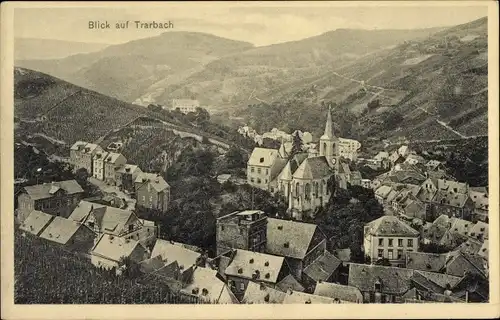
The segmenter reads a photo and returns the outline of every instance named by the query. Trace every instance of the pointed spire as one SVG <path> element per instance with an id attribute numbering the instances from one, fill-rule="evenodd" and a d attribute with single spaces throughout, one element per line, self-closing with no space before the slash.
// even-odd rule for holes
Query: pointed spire
<path id="1" fill-rule="evenodd" d="M 327 120 L 324 134 L 322 138 L 327 138 L 332 139 L 334 138 L 333 129 L 333 123 L 331 115 L 331 104 L 329 104 L 328 112 L 327 116 Z"/>

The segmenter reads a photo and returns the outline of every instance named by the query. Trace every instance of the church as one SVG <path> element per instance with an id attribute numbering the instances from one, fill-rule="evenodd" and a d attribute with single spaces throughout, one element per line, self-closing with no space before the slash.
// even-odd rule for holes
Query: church
<path id="1" fill-rule="evenodd" d="M 247 180 L 250 185 L 275 193 L 281 193 L 288 203 L 288 212 L 294 219 L 301 220 L 306 217 L 312 217 L 317 209 L 327 204 L 331 195 L 328 185 L 329 179 L 334 176 L 339 187 L 346 188 L 352 174 L 347 163 L 340 162 L 339 149 L 339 138 L 334 135 L 331 108 L 327 115 L 325 130 L 319 141 L 319 154 L 303 152 L 292 155 L 288 154 L 283 144 L 278 150 L 266 148 L 255 148 L 250 156 L 247 167 Z"/>

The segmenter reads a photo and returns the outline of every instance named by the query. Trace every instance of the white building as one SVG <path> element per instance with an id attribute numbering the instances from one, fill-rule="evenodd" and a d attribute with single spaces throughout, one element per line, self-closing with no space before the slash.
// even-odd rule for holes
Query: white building
<path id="1" fill-rule="evenodd" d="M 186 114 L 190 112 L 196 112 L 196 109 L 200 107 L 200 104 L 198 100 L 184 99 L 173 99 L 172 104 L 172 109 L 174 110 L 179 109 L 182 113 Z"/>
<path id="2" fill-rule="evenodd" d="M 361 143 L 359 141 L 352 139 L 343 138 L 339 138 L 339 155 L 342 157 L 352 160 L 356 160 L 358 155 L 358 151 L 361 147 Z"/>
<path id="3" fill-rule="evenodd" d="M 370 257 L 372 263 L 384 258 L 388 259 L 393 266 L 404 267 L 406 252 L 417 252 L 419 243 L 419 232 L 400 220 L 395 216 L 385 216 L 370 222 L 364 226 L 364 251 L 366 256 Z"/>

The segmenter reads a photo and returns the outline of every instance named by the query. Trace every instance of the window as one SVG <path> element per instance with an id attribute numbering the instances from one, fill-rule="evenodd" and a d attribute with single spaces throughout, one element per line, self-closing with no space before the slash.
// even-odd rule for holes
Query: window
<path id="1" fill-rule="evenodd" d="M 403 247 L 403 239 L 398 239 L 398 247 Z"/>
<path id="2" fill-rule="evenodd" d="M 153 201 L 153 197 L 151 195 L 149 198 L 150 203 L 151 202 Z"/>
<path id="3" fill-rule="evenodd" d="M 378 258 L 383 258 L 383 249 L 378 249 Z"/>
<path id="4" fill-rule="evenodd" d="M 253 184 L 255 180 L 254 179 L 254 178 L 252 178 L 250 179 Z"/>
<path id="5" fill-rule="evenodd" d="M 251 173 L 254 173 L 255 169 L 254 167 L 251 167 Z"/>
<path id="6" fill-rule="evenodd" d="M 268 179 L 265 179 L 265 183 L 267 184 L 268 183 Z"/>
<path id="7" fill-rule="evenodd" d="M 388 259 L 391 260 L 393 259 L 393 251 L 394 250 L 390 249 L 388 251 Z"/>
<path id="8" fill-rule="evenodd" d="M 402 259 L 403 255 L 403 250 L 402 249 L 398 249 L 397 253 L 398 257 L 398 259 Z"/>
<path id="9" fill-rule="evenodd" d="M 261 184 L 262 182 L 260 178 L 258 178 L 257 181 L 258 184 Z"/>
<path id="10" fill-rule="evenodd" d="M 408 239 L 407 242 L 407 246 L 409 247 L 413 247 L 413 239 Z"/>
<path id="11" fill-rule="evenodd" d="M 261 170 L 262 172 L 261 168 L 258 168 L 257 170 L 258 174 L 261 174 Z"/>
<path id="12" fill-rule="evenodd" d="M 269 173 L 269 169 L 266 169 L 266 175 L 270 174 Z"/>
<path id="13" fill-rule="evenodd" d="M 379 246 L 383 246 L 384 244 L 384 240 L 385 239 L 382 238 L 378 239 L 378 244 Z"/>
<path id="14" fill-rule="evenodd" d="M 240 291 L 244 291 L 245 289 L 245 285 L 242 281 L 240 284 Z"/>
<path id="15" fill-rule="evenodd" d="M 388 246 L 391 247 L 393 246 L 393 239 L 388 239 Z"/>
<path id="16" fill-rule="evenodd" d="M 376 292 L 380 292 L 381 290 L 381 284 L 378 280 L 375 284 L 375 290 Z"/>

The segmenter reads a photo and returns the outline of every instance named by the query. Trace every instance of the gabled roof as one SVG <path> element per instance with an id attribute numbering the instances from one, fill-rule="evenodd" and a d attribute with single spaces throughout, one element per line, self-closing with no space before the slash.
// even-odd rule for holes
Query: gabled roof
<path id="1" fill-rule="evenodd" d="M 470 254 L 456 250 L 448 253 L 439 254 L 427 253 L 407 253 L 407 268 L 430 272 L 443 272 L 447 274 L 459 277 L 463 276 L 465 271 L 469 271 L 471 272 L 486 275 L 485 266 L 485 262 L 483 258 L 478 255 Z"/>
<path id="2" fill-rule="evenodd" d="M 482 241 L 484 239 L 489 239 L 489 224 L 486 223 L 481 221 L 479 221 L 474 225 L 472 227 L 469 233 L 469 237 L 477 239 Z"/>
<path id="3" fill-rule="evenodd" d="M 374 291 L 375 283 L 380 282 L 381 286 L 381 292 L 389 294 L 402 295 L 408 291 L 411 287 L 411 282 L 410 280 L 413 275 L 413 270 L 404 268 L 389 267 L 385 266 L 373 265 L 357 264 L 351 263 L 349 266 L 349 274 L 348 285 L 356 287 L 361 291 Z"/>
<path id="4" fill-rule="evenodd" d="M 83 149 L 84 147 L 87 143 L 88 142 L 82 141 L 78 141 L 76 142 L 71 146 L 70 150 L 75 150 L 75 151 Z"/>
<path id="5" fill-rule="evenodd" d="M 118 235 L 125 231 L 125 226 L 129 220 L 136 216 L 133 212 L 129 210 L 125 210 L 108 206 L 96 208 L 91 212 L 96 217 L 96 222 L 99 227 L 101 232 L 114 235 Z"/>
<path id="6" fill-rule="evenodd" d="M 287 292 L 283 301 L 283 304 L 324 304 L 337 303 L 334 299 L 327 297 L 301 292 L 290 291 L 288 292 Z"/>
<path id="7" fill-rule="evenodd" d="M 135 183 L 149 183 L 156 191 L 157 192 L 161 192 L 165 190 L 170 188 L 170 185 L 166 182 L 162 176 L 154 173 L 149 173 L 141 172 L 137 177 L 135 181 Z"/>
<path id="8" fill-rule="evenodd" d="M 189 280 L 185 287 L 180 290 L 189 295 L 193 295 L 203 300 L 209 301 L 213 303 L 226 304 L 239 303 L 228 287 L 217 275 L 217 271 L 208 268 L 198 267 L 194 267 Z"/>
<path id="9" fill-rule="evenodd" d="M 440 190 L 453 191 L 459 193 L 467 194 L 468 192 L 468 187 L 467 183 L 465 183 L 449 180 L 441 179 L 437 179 L 437 188 Z M 454 191 L 455 188 L 458 191 Z"/>
<path id="10" fill-rule="evenodd" d="M 166 265 L 163 261 L 160 256 L 153 257 L 153 255 L 151 258 L 144 260 L 139 263 L 139 267 L 141 272 L 146 274 L 151 273 L 160 269 L 164 267 Z"/>
<path id="11" fill-rule="evenodd" d="M 439 166 L 444 164 L 443 163 L 437 160 L 431 160 L 429 161 L 425 164 L 426 166 L 427 167 L 434 170 Z"/>
<path id="12" fill-rule="evenodd" d="M 342 263 L 343 262 L 331 254 L 326 250 L 325 253 L 308 266 L 305 268 L 303 272 L 316 282 L 321 281 L 327 281 Z"/>
<path id="13" fill-rule="evenodd" d="M 125 157 L 121 154 L 119 153 L 109 152 L 106 157 L 104 161 L 107 163 L 110 163 L 115 164 L 118 159 L 121 158 L 125 159 L 125 161 L 126 161 Z"/>
<path id="14" fill-rule="evenodd" d="M 39 235 L 43 230 L 52 220 L 54 216 L 37 210 L 33 210 L 27 217 L 23 222 L 19 228 L 24 231 L 31 233 L 35 235 Z"/>
<path id="15" fill-rule="evenodd" d="M 190 250 L 179 244 L 172 243 L 166 240 L 161 239 L 157 239 L 154 247 L 152 251 L 152 257 L 160 256 L 164 261 L 171 262 L 176 261 L 186 269 L 193 265 L 195 265 L 197 260 L 201 255 L 201 253 Z"/>
<path id="16" fill-rule="evenodd" d="M 136 247 L 143 246 L 137 241 L 133 240 L 122 237 L 118 237 L 111 235 L 105 234 L 100 237 L 97 243 L 92 250 L 91 254 L 103 257 L 114 261 L 119 262 L 121 258 L 130 256 Z M 141 248 L 146 251 L 145 247 Z"/>
<path id="17" fill-rule="evenodd" d="M 41 234 L 40 237 L 48 240 L 62 244 L 66 244 L 80 228 L 88 228 L 74 221 L 57 216 L 52 220 L 52 221 L 45 229 Z"/>
<path id="18" fill-rule="evenodd" d="M 277 283 L 279 274 L 285 262 L 283 257 L 276 256 L 268 254 L 237 249 L 232 260 L 224 272 L 225 274 L 243 278 L 252 279 L 254 278 L 254 274 L 258 271 L 258 275 L 255 280 L 272 283 Z"/>
<path id="19" fill-rule="evenodd" d="M 307 180 L 318 179 L 327 177 L 332 176 L 333 172 L 329 166 L 327 159 L 323 156 L 316 157 L 311 157 L 304 160 L 297 169 L 292 176 L 296 179 L 302 179 Z"/>
<path id="20" fill-rule="evenodd" d="M 484 243 L 478 240 L 469 238 L 468 240 L 463 243 L 455 249 L 461 252 L 471 254 L 479 254 L 480 250 Z"/>
<path id="21" fill-rule="evenodd" d="M 305 290 L 305 288 L 297 281 L 293 275 L 289 274 L 280 281 L 276 286 L 276 288 L 280 289 L 281 291 L 286 292 L 289 290 L 295 291 L 299 291 L 301 292 Z"/>
<path id="22" fill-rule="evenodd" d="M 450 191 L 440 190 L 438 190 L 435 195 L 433 201 L 435 203 L 443 204 L 455 207 L 460 208 L 464 207 L 465 203 L 469 199 L 469 195 L 467 194 L 458 193 L 454 193 Z"/>
<path id="23" fill-rule="evenodd" d="M 132 174 L 136 172 L 136 171 L 141 172 L 142 172 L 140 168 L 136 165 L 130 164 L 125 164 L 116 171 L 116 172 L 121 173 L 128 173 Z"/>
<path id="24" fill-rule="evenodd" d="M 34 200 L 50 198 L 54 196 L 54 191 L 63 190 L 66 194 L 70 194 L 81 193 L 84 191 L 80 185 L 74 180 L 67 180 L 65 181 L 61 181 L 41 184 L 29 186 L 24 187 L 25 192 L 30 196 L 30 198 Z"/>
<path id="25" fill-rule="evenodd" d="M 293 179 L 291 166 L 291 161 L 289 161 L 282 170 L 278 176 L 279 179 L 281 180 L 290 181 Z"/>
<path id="26" fill-rule="evenodd" d="M 337 299 L 343 302 L 352 303 L 363 303 L 363 297 L 359 289 L 355 287 L 333 283 L 325 282 L 317 282 L 314 293 L 316 295 L 328 297 L 333 299 Z"/>
<path id="27" fill-rule="evenodd" d="M 252 304 L 279 304 L 283 303 L 286 293 L 269 287 L 262 283 L 260 284 L 256 283 L 252 281 L 249 281 L 243 298 L 241 303 Z"/>
<path id="28" fill-rule="evenodd" d="M 266 252 L 271 254 L 299 259 L 303 259 L 307 253 L 311 241 L 317 229 L 317 225 L 307 223 L 271 218 L 267 218 L 267 235 Z"/>
<path id="29" fill-rule="evenodd" d="M 427 272 L 415 270 L 411 279 L 415 283 L 426 289 L 431 292 L 441 294 L 446 290 L 449 285 L 449 290 L 460 281 L 462 277 L 457 277 L 439 273 L 431 272 Z"/>
<path id="30" fill-rule="evenodd" d="M 405 223 L 395 216 L 383 216 L 365 225 L 365 227 L 369 233 L 374 236 L 394 236 L 413 237 L 417 237 L 420 233 Z"/>
<path id="31" fill-rule="evenodd" d="M 278 150 L 274 149 L 264 148 L 260 148 L 256 147 L 258 148 L 254 148 L 252 153 L 248 161 L 248 165 L 253 166 L 258 166 L 269 167 L 273 165 L 275 161 L 278 156 Z"/>
<path id="32" fill-rule="evenodd" d="M 428 253 L 420 252 L 407 252 L 406 257 L 407 265 L 405 266 L 409 269 L 421 270 L 425 271 L 440 272 L 443 268 L 447 260 L 447 256 L 443 254 Z"/>
<path id="33" fill-rule="evenodd" d="M 391 187 L 386 185 L 383 185 L 381 186 L 375 190 L 375 195 L 376 195 L 384 199 L 386 199 L 389 194 L 390 193 L 392 189 Z"/>
<path id="34" fill-rule="evenodd" d="M 81 201 L 80 201 L 71 214 L 68 218 L 68 219 L 79 222 L 83 222 L 84 220 L 93 209 L 105 208 L 107 206 L 83 200 Z"/>

